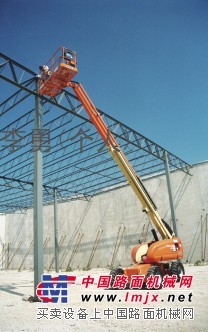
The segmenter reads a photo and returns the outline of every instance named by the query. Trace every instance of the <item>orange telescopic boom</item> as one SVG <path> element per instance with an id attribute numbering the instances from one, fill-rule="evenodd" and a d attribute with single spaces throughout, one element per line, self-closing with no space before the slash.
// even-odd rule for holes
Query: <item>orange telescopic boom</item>
<path id="1" fill-rule="evenodd" d="M 125 269 L 119 269 L 119 274 L 121 271 L 128 276 L 128 281 L 135 274 L 160 274 L 162 278 L 165 273 L 176 274 L 179 280 L 184 271 L 183 264 L 179 261 L 183 256 L 183 247 L 180 239 L 175 236 L 170 228 L 162 219 L 159 215 L 155 205 L 139 177 L 122 151 L 113 135 L 105 123 L 94 105 L 90 99 L 82 85 L 72 80 L 78 71 L 76 65 L 76 53 L 66 48 L 60 48 L 50 60 L 48 64 L 50 72 L 50 74 L 47 78 L 42 76 L 40 80 L 40 86 L 39 93 L 53 97 L 63 89 L 69 86 L 73 89 L 77 97 L 87 112 L 91 121 L 95 127 L 108 148 L 109 152 L 112 156 L 143 206 L 143 211 L 147 214 L 161 236 L 163 240 L 158 240 L 156 233 L 153 229 L 154 241 L 142 243 L 135 246 L 132 250 L 132 259 L 135 265 Z M 112 275 L 117 274 L 117 270 L 112 273 Z M 171 263 L 174 259 L 175 261 Z"/>

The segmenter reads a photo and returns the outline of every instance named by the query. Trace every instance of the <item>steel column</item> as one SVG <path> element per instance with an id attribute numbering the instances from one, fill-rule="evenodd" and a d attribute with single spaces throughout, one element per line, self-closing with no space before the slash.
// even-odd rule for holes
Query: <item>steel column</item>
<path id="1" fill-rule="evenodd" d="M 59 252 L 58 235 L 58 227 L 57 223 L 58 219 L 57 206 L 57 190 L 55 187 L 54 192 L 54 236 L 55 254 L 55 270 L 58 274 L 59 270 Z"/>
<path id="2" fill-rule="evenodd" d="M 38 148 L 34 147 L 34 296 L 36 296 L 36 288 L 39 282 L 41 282 L 41 277 L 43 273 L 43 205 L 42 182 L 42 154 L 41 147 Z M 36 95 L 35 98 L 35 108 L 34 125 L 34 129 L 38 131 L 42 129 L 42 116 L 43 118 L 42 112 L 41 101 L 40 96 Z M 36 88 L 38 93 L 38 81 Z"/>
<path id="3" fill-rule="evenodd" d="M 168 157 L 167 151 L 164 151 L 164 160 L 165 166 L 166 178 L 168 190 L 170 206 L 171 211 L 171 215 L 173 226 L 173 231 L 177 237 L 178 233 L 177 235 L 176 217 L 174 203 L 172 191 L 172 188 L 170 174 L 169 166 Z"/>

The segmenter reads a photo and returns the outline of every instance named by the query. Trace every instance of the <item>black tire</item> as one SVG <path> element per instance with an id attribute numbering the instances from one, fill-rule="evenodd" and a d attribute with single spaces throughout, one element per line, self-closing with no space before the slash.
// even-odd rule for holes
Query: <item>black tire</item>
<path id="1" fill-rule="evenodd" d="M 184 276 L 185 272 L 183 264 L 179 261 L 175 261 L 177 262 L 172 262 L 170 270 L 171 274 L 172 275 L 176 275 L 177 277 L 176 283 L 177 282 L 179 282 L 183 274 Z"/>
<path id="2" fill-rule="evenodd" d="M 152 276 L 159 275 L 159 288 L 151 288 L 154 289 L 160 289 L 162 288 L 163 274 L 160 268 L 158 267 L 160 266 L 151 266 L 148 270 L 146 276 L 146 280 L 149 276 L 154 275 Z"/>
<path id="3" fill-rule="evenodd" d="M 116 268 L 112 270 L 111 269 L 110 275 L 112 276 L 110 284 L 111 287 L 113 287 L 114 282 L 116 275 L 122 275 L 124 274 L 124 270 L 121 268 Z"/>

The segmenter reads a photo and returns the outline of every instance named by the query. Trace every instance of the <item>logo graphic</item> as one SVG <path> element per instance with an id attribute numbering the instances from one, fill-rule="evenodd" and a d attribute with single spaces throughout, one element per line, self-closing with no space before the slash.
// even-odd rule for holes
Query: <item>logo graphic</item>
<path id="1" fill-rule="evenodd" d="M 36 289 L 36 294 L 43 303 L 57 303 L 60 299 L 60 303 L 67 303 L 68 295 L 68 284 L 75 284 L 76 276 L 60 275 L 56 277 L 53 277 L 49 274 L 43 274 L 42 277 L 42 282 L 39 283 Z"/>

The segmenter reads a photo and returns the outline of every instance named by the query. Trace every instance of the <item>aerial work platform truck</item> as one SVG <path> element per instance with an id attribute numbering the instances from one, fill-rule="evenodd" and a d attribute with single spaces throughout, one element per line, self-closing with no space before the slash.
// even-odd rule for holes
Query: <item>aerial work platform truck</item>
<path id="1" fill-rule="evenodd" d="M 142 205 L 142 209 L 148 216 L 154 226 L 152 230 L 153 240 L 148 242 L 135 244 L 132 250 L 131 255 L 134 265 L 126 268 L 117 268 L 111 271 L 112 279 L 112 285 L 116 275 L 121 274 L 127 275 L 129 283 L 132 275 L 144 275 L 146 280 L 149 275 L 159 275 L 159 284 L 162 286 L 163 275 L 176 275 L 178 282 L 184 273 L 184 267 L 180 260 L 183 258 L 183 246 L 181 241 L 173 232 L 168 224 L 160 217 L 155 204 L 146 189 L 139 176 L 135 171 L 118 144 L 115 138 L 103 120 L 94 104 L 90 99 L 82 85 L 77 82 L 72 80 L 78 71 L 77 67 L 76 52 L 61 46 L 46 64 L 46 70 L 41 72 L 39 83 L 39 93 L 48 96 L 53 97 L 60 93 L 64 88 L 71 87 L 80 102 L 86 111 L 92 123 L 95 127 L 106 145 L 110 154 L 117 164 Z M 158 238 L 157 231 L 161 238 Z"/>

